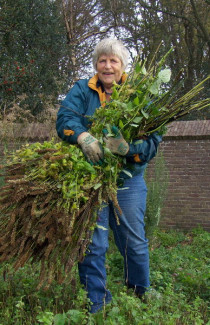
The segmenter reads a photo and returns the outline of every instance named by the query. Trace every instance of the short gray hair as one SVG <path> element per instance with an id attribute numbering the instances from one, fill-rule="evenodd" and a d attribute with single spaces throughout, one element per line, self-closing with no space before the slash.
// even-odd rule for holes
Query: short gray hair
<path id="1" fill-rule="evenodd" d="M 104 54 L 107 55 L 115 55 L 121 60 L 123 67 L 123 69 L 125 69 L 128 63 L 129 56 L 129 52 L 120 40 L 109 38 L 105 38 L 97 44 L 94 50 L 93 55 L 93 60 L 92 58 L 94 68 L 96 69 L 97 63 L 98 60 L 100 56 Z"/>

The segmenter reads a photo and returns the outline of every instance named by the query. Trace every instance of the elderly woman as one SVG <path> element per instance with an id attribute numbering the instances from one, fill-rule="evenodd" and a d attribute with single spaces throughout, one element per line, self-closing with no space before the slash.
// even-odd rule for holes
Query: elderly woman
<path id="1" fill-rule="evenodd" d="M 127 143 L 121 134 L 117 137 L 105 137 L 106 146 L 115 154 L 125 156 L 131 167 L 131 172 L 133 177 L 128 178 L 125 174 L 124 189 L 118 191 L 118 201 L 123 213 L 119 216 L 121 225 L 117 225 L 112 202 L 100 209 L 98 213 L 98 217 L 97 221 L 98 227 L 95 228 L 92 240 L 83 262 L 79 264 L 79 273 L 81 282 L 87 291 L 91 303 L 90 312 L 94 313 L 101 309 L 103 305 L 111 301 L 112 297 L 110 292 L 106 286 L 105 256 L 108 246 L 108 231 L 109 225 L 114 234 L 115 242 L 124 259 L 124 267 L 125 283 L 129 288 L 133 288 L 136 294 L 141 298 L 150 285 L 149 280 L 149 265 L 148 242 L 145 237 L 144 224 L 144 217 L 146 206 L 146 198 L 147 190 L 143 176 L 147 163 L 155 156 L 161 137 L 157 134 L 153 134 L 139 144 Z M 81 148 L 88 161 L 94 164 L 103 162 L 103 150 L 98 140 L 91 135 L 90 125 L 87 116 L 92 116 L 96 109 L 109 100 L 112 93 L 113 82 L 122 83 L 127 79 L 124 70 L 128 62 L 129 55 L 127 50 L 119 40 L 107 38 L 101 41 L 96 47 L 93 53 L 93 65 L 97 72 L 92 78 L 77 81 L 66 96 L 58 113 L 57 122 L 57 130 L 58 134 L 63 140 L 73 144 L 78 144 Z"/>

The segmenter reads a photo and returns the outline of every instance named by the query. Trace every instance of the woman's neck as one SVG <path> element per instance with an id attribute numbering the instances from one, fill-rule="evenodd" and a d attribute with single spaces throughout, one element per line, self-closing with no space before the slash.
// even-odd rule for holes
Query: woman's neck
<path id="1" fill-rule="evenodd" d="M 110 87 L 109 89 L 107 88 L 104 89 L 106 96 L 106 100 L 109 101 L 110 101 L 110 99 L 112 94 L 112 90 Z"/>
<path id="2" fill-rule="evenodd" d="M 110 90 L 105 89 L 106 96 L 107 95 L 111 95 L 112 93 L 112 89 L 108 89 Z"/>

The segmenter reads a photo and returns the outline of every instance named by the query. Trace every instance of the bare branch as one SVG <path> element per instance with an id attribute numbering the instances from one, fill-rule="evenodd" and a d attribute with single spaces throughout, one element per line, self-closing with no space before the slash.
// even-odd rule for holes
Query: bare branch
<path id="1" fill-rule="evenodd" d="M 207 42 L 209 45 L 210 47 L 210 39 L 209 35 L 207 31 L 204 27 L 200 18 L 197 11 L 194 0 L 190 0 L 191 5 L 193 10 L 193 13 L 197 21 L 198 25 L 199 26 L 201 31 L 202 31 L 204 38 Z"/>
<path id="2" fill-rule="evenodd" d="M 105 34 L 111 29 L 117 27 L 114 25 L 110 26 L 106 29 L 106 30 L 94 32 L 90 32 L 85 34 L 76 40 L 78 40 L 78 44 L 79 43 L 83 41 L 92 36 L 97 35 L 101 35 Z"/>
<path id="3" fill-rule="evenodd" d="M 139 4 L 144 8 L 153 10 L 157 12 L 162 12 L 160 13 L 166 14 L 173 17 L 182 19 L 187 21 L 193 26 L 196 28 L 196 26 L 193 22 L 192 20 L 191 20 L 187 17 L 183 15 L 177 13 L 173 13 L 169 11 L 161 9 L 151 5 L 146 4 L 144 1 L 140 0 L 139 0 Z"/>
<path id="4" fill-rule="evenodd" d="M 62 4 L 64 19 L 66 27 L 67 32 L 67 36 L 68 42 L 72 39 L 72 35 L 70 26 L 68 20 L 66 11 L 65 0 L 62 0 Z"/>

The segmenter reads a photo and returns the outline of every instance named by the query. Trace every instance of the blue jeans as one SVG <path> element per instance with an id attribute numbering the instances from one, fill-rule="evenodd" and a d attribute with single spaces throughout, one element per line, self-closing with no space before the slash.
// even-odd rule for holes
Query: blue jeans
<path id="1" fill-rule="evenodd" d="M 144 217 L 146 206 L 146 202 L 147 188 L 142 174 L 141 174 L 125 180 L 123 188 L 119 188 L 117 195 L 119 204 L 123 213 L 119 215 L 120 225 L 117 225 L 112 202 L 100 209 L 98 215 L 97 226 L 94 231 L 91 244 L 90 244 L 83 262 L 79 264 L 79 268 L 80 282 L 84 285 L 92 304 L 89 311 L 93 313 L 102 308 L 104 304 L 110 302 L 112 298 L 111 293 L 107 290 L 106 285 L 105 255 L 108 248 L 108 230 L 109 224 L 114 234 L 115 242 L 120 252 L 124 259 L 124 270 L 125 282 L 128 287 L 133 288 L 137 294 L 143 294 L 149 286 L 149 261 L 148 242 L 145 237 L 144 224 Z"/>

